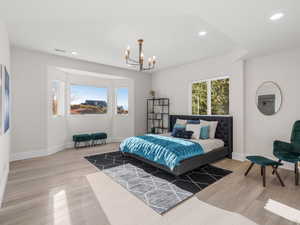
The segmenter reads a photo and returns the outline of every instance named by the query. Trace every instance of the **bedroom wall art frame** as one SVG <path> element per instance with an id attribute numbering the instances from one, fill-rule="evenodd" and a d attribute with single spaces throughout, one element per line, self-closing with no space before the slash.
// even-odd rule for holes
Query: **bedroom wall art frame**
<path id="1" fill-rule="evenodd" d="M 4 65 L 4 100 L 3 105 L 4 110 L 2 110 L 4 113 L 3 118 L 4 116 L 4 134 L 9 130 L 10 126 L 10 77 L 6 67 Z M 3 94 L 3 91 L 2 92 Z"/>

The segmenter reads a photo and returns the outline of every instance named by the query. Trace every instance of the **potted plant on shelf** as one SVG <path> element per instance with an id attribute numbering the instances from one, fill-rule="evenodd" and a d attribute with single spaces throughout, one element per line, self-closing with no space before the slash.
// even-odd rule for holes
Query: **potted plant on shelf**
<path id="1" fill-rule="evenodd" d="M 155 98 L 155 91 L 153 90 L 150 91 L 150 95 L 154 100 Z"/>

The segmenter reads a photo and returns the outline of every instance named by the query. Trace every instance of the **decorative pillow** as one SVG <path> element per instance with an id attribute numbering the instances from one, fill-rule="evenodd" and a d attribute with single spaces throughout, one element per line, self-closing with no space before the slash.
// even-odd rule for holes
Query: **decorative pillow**
<path id="1" fill-rule="evenodd" d="M 175 137 L 176 132 L 180 130 L 180 131 L 184 131 L 186 128 L 186 126 L 185 125 L 175 124 L 173 128 L 172 133 L 171 135 Z"/>
<path id="2" fill-rule="evenodd" d="M 199 124 L 187 124 L 186 127 L 186 131 L 193 131 L 193 133 L 192 138 L 195 139 L 199 139 L 200 135 L 201 125 Z"/>
<path id="3" fill-rule="evenodd" d="M 187 120 L 177 119 L 176 120 L 176 124 L 182 125 L 186 125 L 187 124 Z"/>
<path id="4" fill-rule="evenodd" d="M 187 123 L 190 124 L 200 124 L 200 120 L 188 120 Z"/>
<path id="5" fill-rule="evenodd" d="M 209 138 L 211 139 L 215 138 L 216 129 L 218 124 L 218 121 L 210 121 L 200 120 L 201 125 L 204 126 L 209 126 Z"/>
<path id="6" fill-rule="evenodd" d="M 202 126 L 201 128 L 200 135 L 200 139 L 209 139 L 209 126 Z"/>
<path id="7" fill-rule="evenodd" d="M 175 134 L 175 137 L 180 138 L 187 139 L 191 139 L 193 132 L 193 131 L 178 130 L 177 130 Z"/>

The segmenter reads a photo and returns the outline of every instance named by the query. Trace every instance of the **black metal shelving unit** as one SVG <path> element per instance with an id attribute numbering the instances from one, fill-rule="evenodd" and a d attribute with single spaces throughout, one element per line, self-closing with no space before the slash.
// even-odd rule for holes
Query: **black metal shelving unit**
<path id="1" fill-rule="evenodd" d="M 150 133 L 159 134 L 166 133 L 168 132 L 169 120 L 169 99 L 167 98 L 154 98 L 150 99 L 147 99 L 147 132 Z"/>

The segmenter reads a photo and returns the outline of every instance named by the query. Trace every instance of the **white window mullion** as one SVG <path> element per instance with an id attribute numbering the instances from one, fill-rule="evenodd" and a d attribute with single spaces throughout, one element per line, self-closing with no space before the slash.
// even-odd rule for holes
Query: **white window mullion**
<path id="1" fill-rule="evenodd" d="M 62 81 L 60 81 L 59 92 L 59 100 L 60 98 L 59 105 L 59 113 L 61 116 L 65 116 L 65 103 L 64 99 L 65 95 L 64 88 L 65 90 L 65 83 Z"/>
<path id="2" fill-rule="evenodd" d="M 211 115 L 211 81 L 209 81 L 211 80 L 207 81 L 207 115 Z"/>

